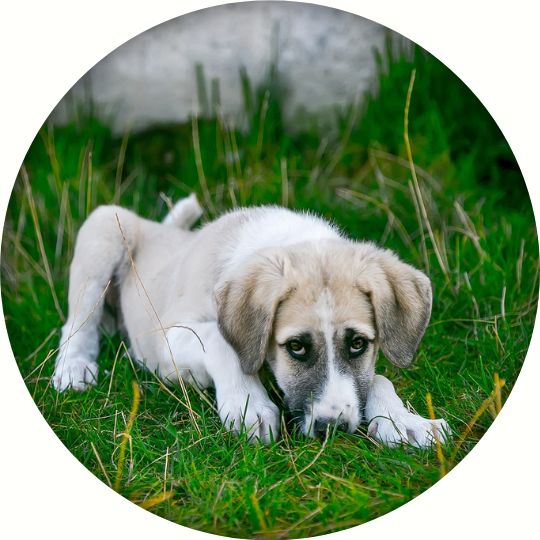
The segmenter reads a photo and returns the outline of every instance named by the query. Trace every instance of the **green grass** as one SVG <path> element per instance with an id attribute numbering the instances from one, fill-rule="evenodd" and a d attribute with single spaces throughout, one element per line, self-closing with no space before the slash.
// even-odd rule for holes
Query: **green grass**
<path id="1" fill-rule="evenodd" d="M 417 48 L 411 57 L 389 49 L 379 57 L 378 85 L 359 106 L 340 108 L 330 129 L 315 116 L 303 120 L 306 127 L 291 135 L 282 122 L 283 86 L 274 68 L 265 87 L 254 89 L 245 73 L 241 73 L 245 102 L 244 130 L 234 129 L 212 111 L 219 100 L 220 86 L 212 80 L 210 92 L 201 67 L 196 70 L 204 116 L 185 124 L 158 127 L 117 138 L 87 111 L 80 111 L 79 120 L 65 127 L 44 126 L 30 148 L 9 205 L 2 246 L 2 295 L 8 332 L 20 370 L 39 409 L 68 449 L 97 477 L 114 485 L 122 495 L 166 518 L 197 529 L 233 536 L 300 537 L 325 533 L 360 524 L 395 509 L 431 486 L 472 449 L 498 413 L 497 396 L 493 394 L 495 373 L 505 380 L 503 400 L 515 383 L 530 341 L 538 296 L 538 247 L 533 213 L 519 169 L 501 133 L 475 97 L 438 61 Z M 180 388 L 165 389 L 152 375 L 132 365 L 119 335 L 104 337 L 100 357 L 101 371 L 98 386 L 86 393 L 56 394 L 49 383 L 66 300 L 67 272 L 77 229 L 89 212 L 99 204 L 115 202 L 158 220 L 167 212 L 166 198 L 177 199 L 195 190 L 206 208 L 205 221 L 236 205 L 279 203 L 294 208 L 309 208 L 338 223 L 353 238 L 375 240 L 427 272 L 434 283 L 433 316 L 412 369 L 399 370 L 381 358 L 377 370 L 393 379 L 400 395 L 427 416 L 426 394 L 431 393 L 436 416 L 447 418 L 458 435 L 464 433 L 462 444 L 450 443 L 438 457 L 436 450 L 386 449 L 368 438 L 364 431 L 331 437 L 326 444 L 288 434 L 270 446 L 251 445 L 224 432 L 211 405 L 213 395 L 188 391 L 196 422 L 187 413 Z M 417 70 L 409 117 L 409 134 L 416 167 L 418 190 L 412 178 L 403 127 L 406 96 L 413 67 Z M 142 392 L 129 437 L 124 435 L 134 401 L 133 380 Z"/>

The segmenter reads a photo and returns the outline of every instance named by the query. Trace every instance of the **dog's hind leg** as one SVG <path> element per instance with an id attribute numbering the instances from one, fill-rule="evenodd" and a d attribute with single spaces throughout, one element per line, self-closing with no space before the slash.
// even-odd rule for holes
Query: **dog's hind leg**
<path id="1" fill-rule="evenodd" d="M 76 390 L 84 390 L 88 385 L 95 384 L 98 372 L 97 357 L 99 349 L 99 325 L 102 319 L 104 300 L 115 279 L 121 280 L 123 275 L 129 268 L 129 258 L 128 253 L 136 248 L 139 229 L 143 220 L 133 213 L 117 206 L 101 206 L 94 211 L 83 224 L 78 234 L 70 271 L 67 320 L 62 328 L 60 344 L 52 382 L 57 391 L 63 391 L 70 387 Z"/>
<path id="2" fill-rule="evenodd" d="M 163 224 L 168 225 L 172 225 L 179 228 L 189 230 L 202 215 L 203 211 L 194 193 L 191 193 L 189 197 L 179 200 L 168 214 L 163 221 Z"/>

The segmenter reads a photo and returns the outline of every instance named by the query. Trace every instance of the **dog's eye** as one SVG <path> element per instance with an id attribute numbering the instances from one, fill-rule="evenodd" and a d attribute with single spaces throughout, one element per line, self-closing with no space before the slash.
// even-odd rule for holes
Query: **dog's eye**
<path id="1" fill-rule="evenodd" d="M 298 339 L 292 339 L 286 343 L 286 348 L 289 354 L 294 358 L 299 359 L 303 359 L 307 352 L 306 346 Z"/>
<path id="2" fill-rule="evenodd" d="M 368 346 L 368 340 L 362 336 L 356 335 L 351 340 L 349 349 L 349 353 L 350 357 L 355 358 L 363 354 L 366 350 Z"/>

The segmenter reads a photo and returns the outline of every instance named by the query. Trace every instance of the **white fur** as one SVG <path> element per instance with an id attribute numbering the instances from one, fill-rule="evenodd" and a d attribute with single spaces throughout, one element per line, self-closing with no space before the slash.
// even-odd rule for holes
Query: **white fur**
<path id="1" fill-rule="evenodd" d="M 293 213 L 283 208 L 277 207 L 268 207 L 256 210 L 259 214 L 256 218 L 245 223 L 235 240 L 235 246 L 225 261 L 225 274 L 233 272 L 248 260 L 255 253 L 266 248 L 292 245 L 308 241 L 316 243 L 322 240 L 339 238 L 340 234 L 337 229 L 319 218 L 307 213 Z"/>
<path id="2" fill-rule="evenodd" d="M 445 442 L 451 434 L 448 423 L 444 419 L 430 420 L 408 411 L 396 393 L 393 384 L 386 377 L 379 375 L 375 375 L 365 409 L 365 418 L 369 425 L 368 430 L 369 435 L 388 446 L 395 446 L 399 444 L 407 443 L 419 447 L 426 447 L 431 445 L 437 437 L 441 443 Z"/>
<path id="3" fill-rule="evenodd" d="M 334 330 L 334 301 L 327 288 L 321 295 L 315 308 L 322 323 L 322 328 L 325 341 L 328 367 L 327 378 L 321 396 L 313 402 L 304 422 L 303 430 L 305 434 L 313 436 L 316 419 L 321 418 L 337 421 L 345 421 L 349 425 L 356 426 L 359 422 L 359 414 L 360 406 L 353 379 L 339 372 L 335 364 L 335 353 L 333 340 Z"/>
<path id="4" fill-rule="evenodd" d="M 218 412 L 225 427 L 237 433 L 244 429 L 249 437 L 256 436 L 264 442 L 269 442 L 272 436 L 277 437 L 279 426 L 279 411 L 275 404 L 270 400 L 266 391 L 258 377 L 244 375 L 239 367 L 236 353 L 220 334 L 216 321 L 211 322 L 185 323 L 167 331 L 167 341 L 164 345 L 157 369 L 161 377 L 172 382 L 178 382 L 179 375 L 187 382 L 204 387 L 215 385 L 218 405 Z"/>
<path id="5" fill-rule="evenodd" d="M 182 199 L 177 202 L 163 221 L 163 224 L 168 225 L 172 225 L 184 229 L 188 229 L 192 227 L 199 218 L 203 215 L 203 211 L 198 202 L 196 196 L 192 193 L 189 197 Z"/>

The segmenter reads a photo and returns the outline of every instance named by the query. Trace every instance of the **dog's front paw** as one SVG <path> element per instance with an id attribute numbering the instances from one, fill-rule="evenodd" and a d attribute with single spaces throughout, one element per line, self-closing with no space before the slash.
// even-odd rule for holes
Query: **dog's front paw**
<path id="1" fill-rule="evenodd" d="M 78 355 L 63 356 L 58 358 L 52 379 L 52 383 L 54 387 L 58 392 L 62 392 L 70 388 L 77 391 L 87 390 L 88 386 L 96 384 L 98 372 L 98 364 L 94 361 L 89 361 L 86 357 Z"/>
<path id="2" fill-rule="evenodd" d="M 218 400 L 219 415 L 224 426 L 228 429 L 238 434 L 244 432 L 251 441 L 259 439 L 264 443 L 270 443 L 272 438 L 276 439 L 279 431 L 279 408 L 267 397 L 254 394 L 247 394 L 241 393 L 238 395 L 230 395 L 221 400 Z"/>
<path id="3" fill-rule="evenodd" d="M 451 437 L 451 429 L 445 419 L 430 420 L 422 417 L 416 414 L 405 411 L 405 412 L 392 416 L 385 417 L 381 416 L 373 418 L 370 423 L 368 429 L 368 434 L 375 439 L 384 444 L 391 447 L 401 444 L 410 444 L 416 447 L 423 448 L 429 447 L 435 442 L 436 438 L 443 444 Z"/>

